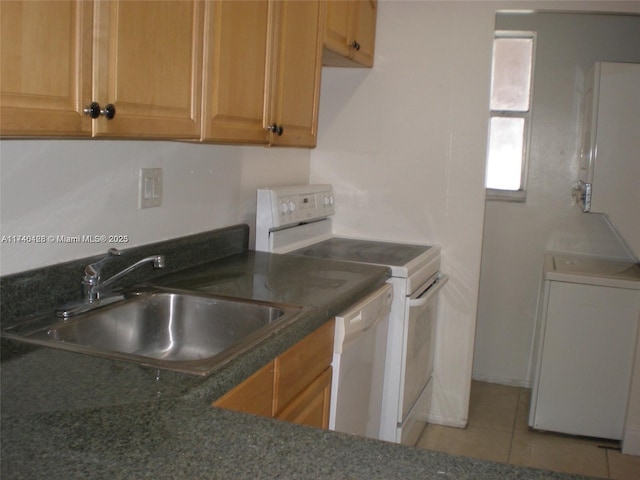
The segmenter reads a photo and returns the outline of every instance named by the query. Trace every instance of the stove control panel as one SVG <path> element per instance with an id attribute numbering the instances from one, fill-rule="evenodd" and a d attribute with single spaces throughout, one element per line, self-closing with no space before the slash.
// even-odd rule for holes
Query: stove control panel
<path id="1" fill-rule="evenodd" d="M 259 189 L 257 193 L 257 204 L 256 225 L 257 229 L 265 228 L 271 230 L 325 218 L 335 213 L 335 201 L 331 185 L 324 184 L 306 185 L 279 187 Z"/>

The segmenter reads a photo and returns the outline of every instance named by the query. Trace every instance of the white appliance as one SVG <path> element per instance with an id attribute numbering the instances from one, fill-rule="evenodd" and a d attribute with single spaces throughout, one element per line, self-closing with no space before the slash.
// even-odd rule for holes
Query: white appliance
<path id="1" fill-rule="evenodd" d="M 421 245 L 384 242 L 368 239 L 337 237 L 332 232 L 331 217 L 335 212 L 335 200 L 331 185 L 299 185 L 295 186 L 259 189 L 257 193 L 256 250 L 278 253 L 286 253 L 388 266 L 391 270 L 390 282 L 393 288 L 393 299 L 389 321 L 380 432 L 380 439 L 410 445 L 415 444 L 426 424 L 430 409 L 438 292 L 447 281 L 447 276 L 440 273 L 440 247 L 433 245 Z"/>
<path id="2" fill-rule="evenodd" d="M 537 429 L 580 435 L 621 440 L 623 432 L 640 314 L 640 266 L 633 263 L 607 260 L 595 257 L 563 254 L 547 254 L 545 258 L 543 283 L 539 303 L 538 315 L 535 378 L 530 407 L 529 425 Z"/>
<path id="3" fill-rule="evenodd" d="M 638 180 L 640 176 L 640 64 L 626 63 L 599 62 L 594 64 L 588 75 L 586 83 L 579 182 L 575 192 L 584 212 L 604 213 L 622 241 L 636 258 L 640 258 L 640 186 Z"/>
<path id="4" fill-rule="evenodd" d="M 388 324 L 389 315 L 393 298 L 393 291 L 391 285 L 387 284 L 336 317 L 330 413 L 329 429 L 376 439 L 380 436 L 380 424 L 382 405 Z"/>

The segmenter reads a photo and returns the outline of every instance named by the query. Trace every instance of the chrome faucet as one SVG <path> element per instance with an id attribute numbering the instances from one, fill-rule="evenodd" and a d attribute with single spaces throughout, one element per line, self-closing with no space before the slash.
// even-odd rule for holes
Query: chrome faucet
<path id="1" fill-rule="evenodd" d="M 107 255 L 100 260 L 85 267 L 83 281 L 85 299 L 89 304 L 99 299 L 102 291 L 107 287 L 120 278 L 141 266 L 147 263 L 153 262 L 153 268 L 163 268 L 165 265 L 165 259 L 163 255 L 155 255 L 142 259 L 104 281 L 101 281 L 101 269 L 108 260 L 114 256 L 119 256 L 121 252 L 115 248 L 108 249 Z"/>

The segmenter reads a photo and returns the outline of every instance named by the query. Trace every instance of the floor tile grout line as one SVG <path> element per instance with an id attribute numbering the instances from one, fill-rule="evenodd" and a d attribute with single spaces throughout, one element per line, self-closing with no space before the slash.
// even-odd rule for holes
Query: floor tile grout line
<path id="1" fill-rule="evenodd" d="M 511 456 L 512 454 L 515 435 L 516 424 L 518 419 L 518 415 L 520 406 L 520 396 L 522 393 L 522 389 L 519 389 L 516 401 L 516 406 L 515 413 L 512 426 L 511 437 L 510 441 L 508 454 L 507 459 L 507 463 L 511 465 Z"/>

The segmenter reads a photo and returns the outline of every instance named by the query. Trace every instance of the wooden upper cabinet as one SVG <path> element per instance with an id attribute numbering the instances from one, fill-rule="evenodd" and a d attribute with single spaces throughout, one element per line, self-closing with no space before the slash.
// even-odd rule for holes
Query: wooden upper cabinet
<path id="1" fill-rule="evenodd" d="M 350 32 L 349 15 L 350 2 L 347 0 L 334 0 L 325 2 L 324 6 L 325 10 L 324 41 L 323 64 L 329 60 L 325 57 L 331 57 L 337 55 L 340 61 L 340 57 L 349 58 L 351 54 L 351 49 L 349 36 Z"/>
<path id="2" fill-rule="evenodd" d="M 112 104 L 116 107 L 116 116 L 111 120 L 100 118 L 94 120 L 94 134 L 98 136 L 152 138 L 199 139 L 200 135 L 202 45 L 204 12 L 203 3 L 198 0 L 151 1 L 111 0 L 98 0 L 95 4 L 95 42 L 93 73 L 93 100 L 101 105 Z"/>
<path id="3" fill-rule="evenodd" d="M 83 102 L 90 97 L 91 79 L 92 3 L 71 1 L 11 1 L 1 0 L 0 8 L 0 135 L 5 136 L 35 135 L 40 136 L 89 136 L 91 132 L 91 119 L 83 114 Z"/>
<path id="4" fill-rule="evenodd" d="M 210 141 L 252 143 L 264 144 L 269 140 L 264 121 L 265 107 L 265 85 L 267 58 L 267 41 L 269 29 L 269 2 L 264 0 L 250 1 L 234 1 L 225 0 L 207 2 L 205 19 L 205 44 L 204 91 L 204 113 L 202 139 Z"/>
<path id="5" fill-rule="evenodd" d="M 98 136 L 142 138 L 200 138 L 201 78 L 203 22 L 203 6 L 200 0 L 148 1 L 100 0 L 52 1 L 2 1 L 0 3 L 2 23 L 2 61 L 0 89 L 1 136 Z M 102 115 L 92 120 L 83 110 L 95 101 L 103 109 L 108 104 L 114 104 L 116 111 L 115 117 L 110 121 Z"/>
<path id="6" fill-rule="evenodd" d="M 252 143 L 312 147 L 316 144 L 322 44 L 319 1 L 295 1 L 268 0 L 249 1 L 215 0 L 207 3 L 205 46 L 204 106 L 203 140 L 208 141 Z"/>
<path id="7" fill-rule="evenodd" d="M 322 61 L 321 1 L 301 1 L 272 1 L 275 7 L 272 11 L 273 17 L 273 26 L 272 57 L 270 63 L 266 123 L 270 128 L 270 144 L 277 145 L 312 147 L 316 145 L 318 110 Z"/>
<path id="8" fill-rule="evenodd" d="M 1 25 L 0 136 L 96 136 L 114 138 L 190 139 L 226 143 L 250 143 L 314 147 L 316 141 L 322 46 L 321 2 L 317 0 L 165 0 L 159 1 L 137 0 L 0 0 Z M 84 112 L 93 102 L 97 104 L 95 120 Z M 115 116 L 109 120 L 105 114 L 107 105 L 115 106 Z"/>
<path id="9" fill-rule="evenodd" d="M 372 67 L 374 61 L 375 39 L 377 12 L 377 0 L 356 0 L 350 2 L 350 11 L 349 15 L 351 24 L 352 37 L 352 41 L 357 42 L 357 46 L 353 49 L 353 60 L 356 62 L 365 66 Z"/>
<path id="10" fill-rule="evenodd" d="M 377 16 L 377 0 L 327 0 L 324 4 L 325 10 L 323 64 L 329 66 L 355 66 L 372 67 L 374 59 L 376 22 Z"/>

